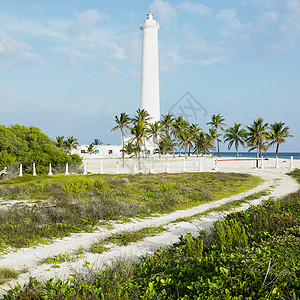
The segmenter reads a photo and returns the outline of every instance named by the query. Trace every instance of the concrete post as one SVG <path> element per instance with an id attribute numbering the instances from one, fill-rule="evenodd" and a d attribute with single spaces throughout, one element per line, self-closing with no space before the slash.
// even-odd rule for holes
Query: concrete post
<path id="1" fill-rule="evenodd" d="M 103 174 L 103 162 L 104 161 L 100 160 L 100 174 Z"/>
<path id="2" fill-rule="evenodd" d="M 33 176 L 34 176 L 38 175 L 36 173 L 36 166 L 34 162 L 33 165 Z"/>
<path id="3" fill-rule="evenodd" d="M 20 164 L 20 168 L 19 175 L 21 178 L 23 175 L 22 168 L 22 164 Z"/>
<path id="4" fill-rule="evenodd" d="M 151 160 L 150 165 L 151 163 L 149 173 L 154 173 L 154 161 L 151 157 Z"/>
<path id="5" fill-rule="evenodd" d="M 279 167 L 279 162 L 278 157 L 276 157 L 276 161 L 275 168 L 278 169 Z"/>
<path id="6" fill-rule="evenodd" d="M 166 167 L 165 172 L 168 173 L 170 172 L 169 165 L 169 160 L 170 159 L 166 158 Z"/>
<path id="7" fill-rule="evenodd" d="M 217 158 L 215 161 L 215 166 L 214 170 L 217 171 L 219 171 L 218 160 Z"/>
<path id="8" fill-rule="evenodd" d="M 263 169 L 264 169 L 263 157 L 261 157 L 261 164 L 260 168 Z"/>
<path id="9" fill-rule="evenodd" d="M 290 159 L 290 169 L 293 170 L 294 169 L 293 156 L 291 156 Z"/>
<path id="10" fill-rule="evenodd" d="M 183 165 L 182 172 L 186 172 L 186 160 L 184 157 L 183 161 Z"/>
<path id="11" fill-rule="evenodd" d="M 115 174 L 119 174 L 119 162 L 117 161 L 116 169 Z"/>
<path id="12" fill-rule="evenodd" d="M 87 175 L 87 164 L 85 161 L 84 166 L 83 175 Z"/>
<path id="13" fill-rule="evenodd" d="M 199 171 L 202 172 L 203 170 L 203 164 L 202 157 L 200 157 L 199 162 Z"/>
<path id="14" fill-rule="evenodd" d="M 66 163 L 66 168 L 65 175 L 69 175 L 68 167 L 68 163 Z"/>
<path id="15" fill-rule="evenodd" d="M 137 172 L 136 160 L 135 162 L 134 160 L 133 167 L 133 174 L 136 174 Z"/>
<path id="16" fill-rule="evenodd" d="M 52 171 L 52 167 L 50 162 L 49 167 L 49 171 L 48 175 L 51 176 L 53 175 Z"/>

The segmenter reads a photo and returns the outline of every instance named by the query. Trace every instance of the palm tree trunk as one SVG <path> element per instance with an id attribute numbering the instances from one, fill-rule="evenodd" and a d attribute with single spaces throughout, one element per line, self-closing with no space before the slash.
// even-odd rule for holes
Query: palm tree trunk
<path id="1" fill-rule="evenodd" d="M 276 148 L 276 159 L 278 157 L 279 145 L 279 143 L 277 143 Z"/>
<path id="2" fill-rule="evenodd" d="M 236 151 L 236 157 L 238 158 L 239 157 L 238 148 L 238 144 L 236 141 L 235 145 Z"/>
<path id="3" fill-rule="evenodd" d="M 219 158 L 220 156 L 219 145 L 219 141 L 217 141 L 218 155 Z"/>
<path id="4" fill-rule="evenodd" d="M 187 158 L 187 143 L 185 146 L 185 158 Z"/>
<path id="5" fill-rule="evenodd" d="M 122 132 L 122 151 L 123 149 L 122 153 L 123 165 L 123 169 L 125 166 L 125 159 L 124 144 L 124 135 Z"/>

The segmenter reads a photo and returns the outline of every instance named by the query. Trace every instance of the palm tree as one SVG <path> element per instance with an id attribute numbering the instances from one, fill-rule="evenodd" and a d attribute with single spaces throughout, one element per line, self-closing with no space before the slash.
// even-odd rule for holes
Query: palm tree
<path id="1" fill-rule="evenodd" d="M 275 121 L 275 123 L 270 125 L 270 133 L 269 138 L 270 142 L 269 145 L 275 145 L 276 143 L 276 159 L 278 156 L 278 152 L 280 144 L 284 143 L 287 140 L 284 140 L 288 137 L 292 137 L 294 136 L 290 134 L 289 129 L 291 129 L 287 126 L 283 126 L 286 124 L 283 122 L 276 123 Z"/>
<path id="2" fill-rule="evenodd" d="M 210 125 L 213 129 L 214 127 L 218 135 L 218 129 L 220 129 L 224 131 L 224 127 L 222 127 L 227 125 L 224 122 L 225 120 L 223 116 L 219 114 L 215 115 L 214 113 L 213 115 L 210 122 L 206 123 Z M 218 157 L 220 157 L 219 142 L 221 141 L 218 139 L 216 139 L 217 141 Z"/>
<path id="3" fill-rule="evenodd" d="M 87 149 L 87 151 L 90 155 L 94 153 L 95 147 L 93 143 L 89 145 Z"/>
<path id="4" fill-rule="evenodd" d="M 219 141 L 219 136 L 220 138 L 221 134 L 218 134 L 216 129 L 213 126 L 211 129 L 210 127 L 208 134 L 207 132 L 207 137 L 213 144 L 214 145 L 216 140 Z M 212 150 L 215 151 L 215 147 L 213 147 Z M 214 156 L 214 153 L 213 154 Z"/>
<path id="5" fill-rule="evenodd" d="M 64 142 L 65 148 L 67 153 L 70 154 L 72 149 L 76 149 L 78 145 L 78 143 L 77 139 L 72 136 L 70 137 L 68 137 Z"/>
<path id="6" fill-rule="evenodd" d="M 131 128 L 129 126 L 131 120 L 127 114 L 123 112 L 123 114 L 122 112 L 119 119 L 118 116 L 115 116 L 115 121 L 117 124 L 116 126 L 112 128 L 112 131 L 114 131 L 118 129 L 121 131 L 122 137 L 122 150 L 123 168 L 125 165 L 125 160 L 124 141 L 126 134 L 126 130 Z"/>
<path id="7" fill-rule="evenodd" d="M 158 145 L 158 141 L 162 136 L 162 130 L 163 128 L 159 121 L 157 121 L 155 122 L 150 124 L 148 132 L 152 135 L 154 144 L 157 145 Z"/>
<path id="8" fill-rule="evenodd" d="M 214 146 L 214 139 L 212 139 L 210 135 L 203 132 L 200 132 L 197 136 L 195 143 L 195 151 L 197 151 L 197 156 L 199 152 L 203 152 L 203 154 L 209 153 L 210 151 L 215 149 Z"/>
<path id="9" fill-rule="evenodd" d="M 142 147 L 144 137 L 145 133 L 145 125 L 141 122 L 136 122 L 133 127 L 132 127 L 130 131 L 133 136 L 134 136 L 132 140 L 136 142 L 137 152 L 138 150 L 138 156 L 139 168 L 140 170 L 140 154 Z"/>
<path id="10" fill-rule="evenodd" d="M 234 127 L 230 127 L 226 130 L 226 134 L 224 136 L 224 142 L 229 142 L 228 147 L 229 151 L 234 143 L 236 151 L 236 157 L 239 157 L 238 148 L 239 144 L 243 145 L 244 147 L 244 143 L 247 136 L 247 131 L 244 129 L 240 128 L 241 126 L 241 124 L 234 123 Z"/>
<path id="11" fill-rule="evenodd" d="M 185 138 L 184 136 L 181 136 L 184 130 L 186 130 L 189 126 L 189 125 L 188 121 L 184 120 L 182 116 L 178 116 L 176 120 L 175 118 L 175 122 L 173 128 L 173 132 L 174 136 L 179 140 L 177 141 L 181 140 L 181 144 L 179 141 L 178 146 L 179 157 L 180 155 L 181 157 L 181 151 L 182 139 L 186 139 Z"/>
<path id="12" fill-rule="evenodd" d="M 191 136 L 188 144 L 189 150 L 189 151 L 188 155 L 190 156 L 191 149 L 193 148 L 193 143 L 195 143 L 196 138 L 199 133 L 202 129 L 203 128 L 200 128 L 198 124 L 191 124 L 189 128 L 189 131 Z"/>
<path id="13" fill-rule="evenodd" d="M 147 154 L 146 143 L 147 136 L 148 130 L 149 122 L 151 118 L 149 113 L 144 109 L 139 109 L 135 112 L 137 112 L 137 114 L 132 120 L 134 124 L 141 123 L 142 126 L 140 127 L 144 130 L 142 134 L 142 140 L 144 147 L 144 154 L 145 158 Z"/>
<path id="14" fill-rule="evenodd" d="M 162 139 L 158 142 L 158 146 L 155 150 L 154 148 L 154 153 L 158 153 L 160 158 L 162 154 L 173 151 L 175 140 L 173 139 L 169 136 L 165 137 L 162 137 Z"/>
<path id="15" fill-rule="evenodd" d="M 93 143 L 91 144 L 94 145 L 101 145 L 104 143 L 99 140 L 101 139 L 94 139 Z"/>
<path id="16" fill-rule="evenodd" d="M 173 114 L 169 113 L 165 115 L 162 115 L 162 119 L 161 123 L 164 128 L 165 133 L 165 137 L 169 136 L 170 134 L 170 130 L 173 128 L 174 124 L 174 119 L 175 121 Z"/>
<path id="17" fill-rule="evenodd" d="M 57 136 L 56 139 L 56 146 L 60 148 L 63 148 L 64 146 L 64 136 Z"/>
<path id="18" fill-rule="evenodd" d="M 137 158 L 138 154 L 138 149 L 135 143 L 134 143 L 130 141 L 129 141 L 125 144 L 124 151 L 125 153 L 129 155 L 134 154 Z M 121 151 L 123 151 L 122 149 Z"/>
<path id="19" fill-rule="evenodd" d="M 261 118 L 257 118 L 259 119 L 252 121 L 254 122 L 250 126 L 246 126 L 248 130 L 246 141 L 247 142 L 247 146 L 250 147 L 249 152 L 255 149 L 257 149 L 257 158 L 261 157 L 262 150 L 266 151 L 268 147 L 267 143 L 268 137 L 269 139 L 270 134 L 268 131 L 268 123 L 264 123 L 263 119 Z"/>

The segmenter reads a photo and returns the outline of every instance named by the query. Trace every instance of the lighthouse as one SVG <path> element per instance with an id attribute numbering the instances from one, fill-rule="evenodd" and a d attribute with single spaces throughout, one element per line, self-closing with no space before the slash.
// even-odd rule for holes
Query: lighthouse
<path id="1" fill-rule="evenodd" d="M 160 109 L 159 86 L 159 71 L 158 48 L 158 37 L 159 23 L 153 19 L 153 15 L 150 11 L 147 15 L 147 18 L 144 22 L 140 27 L 143 33 L 142 40 L 142 53 L 141 76 L 141 91 L 140 108 L 145 110 L 149 113 L 151 118 L 151 122 L 160 121 Z"/>

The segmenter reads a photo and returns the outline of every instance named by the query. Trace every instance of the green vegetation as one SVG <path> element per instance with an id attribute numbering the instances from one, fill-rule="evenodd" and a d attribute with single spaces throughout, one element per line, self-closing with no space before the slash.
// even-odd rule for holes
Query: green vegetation
<path id="1" fill-rule="evenodd" d="M 81 164 L 82 159 L 77 155 L 67 155 L 63 148 L 57 147 L 55 142 L 53 141 L 37 127 L 27 127 L 19 125 L 13 125 L 6 127 L 0 124 L 0 171 L 6 166 L 9 172 L 13 172 L 16 164 L 23 163 L 23 169 L 25 173 L 32 173 L 32 164 L 36 162 L 36 173 L 48 173 L 48 168 L 50 162 L 54 168 L 62 164 L 68 163 L 71 164 Z"/>
<path id="2" fill-rule="evenodd" d="M 102 253 L 110 249 L 106 246 L 111 243 L 116 245 L 119 246 L 127 246 L 128 244 L 142 240 L 146 237 L 153 236 L 158 234 L 166 230 L 163 226 L 158 226 L 160 227 L 149 227 L 134 231 L 126 231 L 116 234 L 113 235 L 105 239 L 100 242 L 96 243 L 91 247 L 90 251 L 94 253 Z"/>
<path id="3" fill-rule="evenodd" d="M 44 284 L 31 278 L 30 283 L 22 287 L 18 286 L 9 292 L 5 299 L 47 299 L 51 298 L 60 299 L 159 299 L 284 299 L 300 299 L 300 190 L 279 200 L 269 199 L 259 206 L 251 207 L 246 211 L 230 214 L 223 222 L 217 221 L 211 234 L 202 231 L 200 236 L 194 239 L 189 233 L 173 246 L 157 250 L 152 257 L 147 256 L 139 263 L 131 265 L 119 263 L 99 273 L 93 280 L 85 281 L 79 278 L 71 278 L 66 282 L 49 280 Z M 297 169 L 293 174 L 300 181 L 300 173 Z"/>
<path id="4" fill-rule="evenodd" d="M 14 270 L 11 268 L 4 267 L 0 267 L 0 285 L 5 283 L 9 281 L 9 280 L 16 279 L 19 275 L 22 272 L 18 272 Z"/>
<path id="5" fill-rule="evenodd" d="M 75 254 L 65 253 L 61 253 L 48 258 L 42 260 L 41 263 L 54 264 L 62 264 L 60 263 L 75 261 L 79 259 L 84 257 L 84 251 L 83 249 L 79 249 Z"/>
<path id="6" fill-rule="evenodd" d="M 184 208 L 191 207 L 218 199 L 250 189 L 260 183 L 260 178 L 242 174 L 200 173 L 186 173 L 188 174 L 129 175 L 125 178 L 121 175 L 92 175 L 88 176 L 78 175 L 68 175 L 40 176 L 36 177 L 28 175 L 1 182 L 0 187 L 0 197 L 6 197 L 6 199 L 30 199 L 35 202 L 34 206 L 24 205 L 20 207 L 10 207 L 4 210 L 0 210 L 0 250 L 10 247 L 23 247 L 37 244 L 53 238 L 62 237 L 81 231 L 92 232 L 95 226 L 105 221 L 147 216 L 152 214 L 169 212 Z M 42 200 L 40 203 L 35 200 Z"/>

